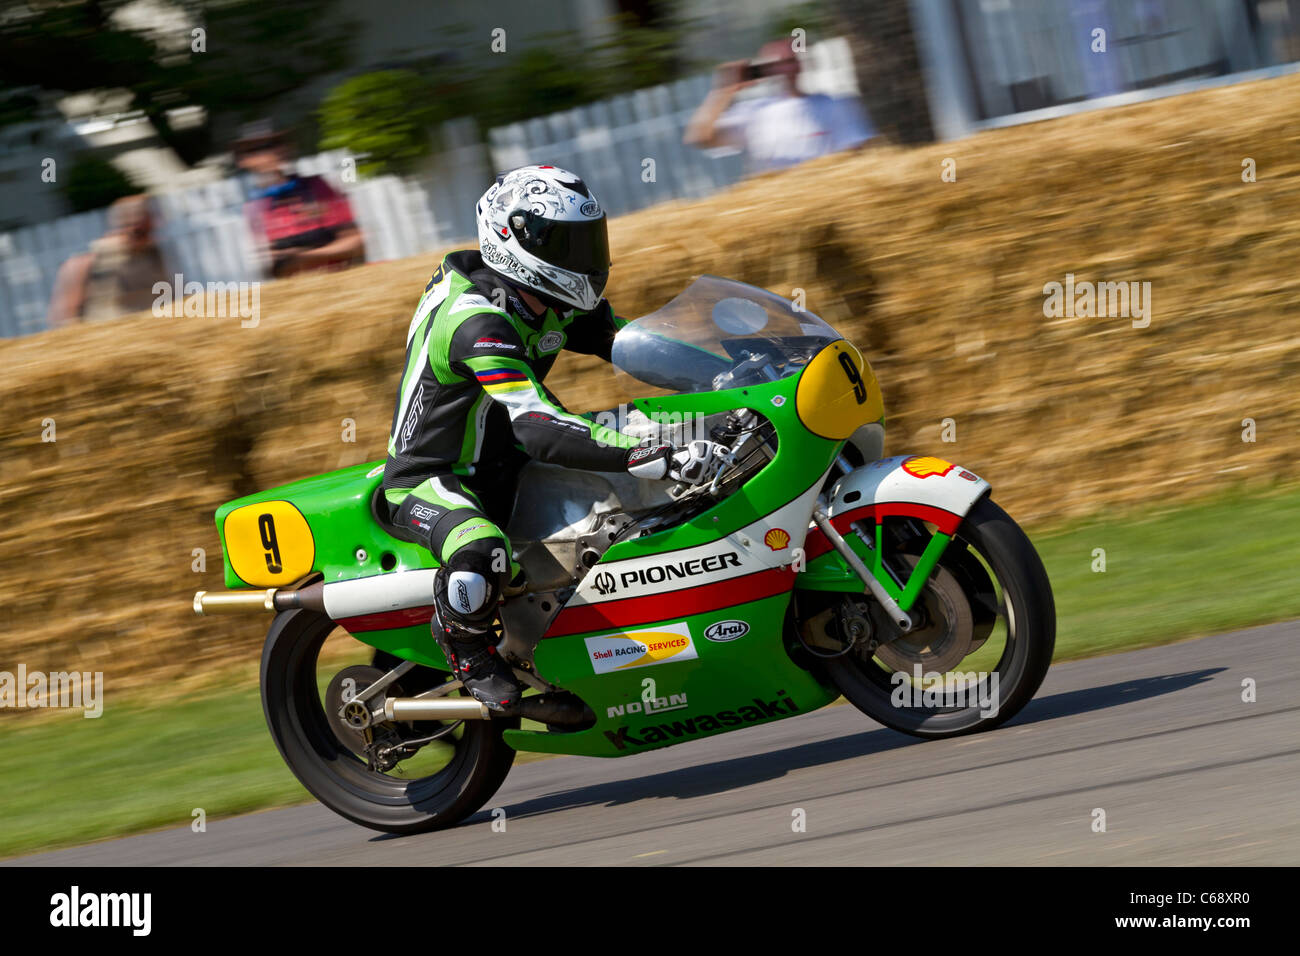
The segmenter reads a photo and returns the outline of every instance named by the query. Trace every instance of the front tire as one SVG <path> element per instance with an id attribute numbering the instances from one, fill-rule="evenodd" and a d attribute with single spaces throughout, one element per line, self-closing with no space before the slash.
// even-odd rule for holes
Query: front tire
<path id="1" fill-rule="evenodd" d="M 273 740 L 291 771 L 312 795 L 333 811 L 359 825 L 395 834 L 420 833 L 452 826 L 479 810 L 502 785 L 516 754 L 502 739 L 502 727 L 516 725 L 518 720 L 469 720 L 441 745 L 451 750 L 443 767 L 416 779 L 371 769 L 355 752 L 356 740 L 342 741 L 325 714 L 318 672 L 318 657 L 322 645 L 336 627 L 333 621 L 315 612 L 295 610 L 276 615 L 267 637 L 262 657 L 261 687 L 264 712 Z"/>
<path id="2" fill-rule="evenodd" d="M 983 706 L 914 706 L 917 695 L 900 690 L 911 667 L 923 666 L 938 644 L 920 648 L 905 641 L 886 645 L 885 657 L 859 649 L 821 662 L 829 679 L 856 708 L 887 727 L 921 738 L 942 739 L 991 729 L 1014 717 L 1036 693 L 1048 669 L 1054 649 L 1056 627 L 1054 601 L 1048 576 L 1034 547 L 1019 526 L 987 496 L 975 504 L 958 529 L 917 604 L 928 601 L 933 616 L 948 612 L 955 624 L 972 628 L 971 645 L 981 647 L 994 629 L 1002 635 L 1000 656 L 989 670 L 963 672 L 988 674 L 979 685 L 985 694 L 993 690 L 992 675 L 996 674 L 996 712 L 986 715 Z M 945 673 L 960 672 L 981 655 L 978 649 L 955 664 L 944 664 Z M 953 594 L 965 594 L 967 605 L 953 610 Z M 876 614 L 877 628 L 893 627 L 883 614 Z M 943 577 L 948 592 L 936 598 Z M 918 555 L 923 542 L 913 541 L 911 548 Z"/>

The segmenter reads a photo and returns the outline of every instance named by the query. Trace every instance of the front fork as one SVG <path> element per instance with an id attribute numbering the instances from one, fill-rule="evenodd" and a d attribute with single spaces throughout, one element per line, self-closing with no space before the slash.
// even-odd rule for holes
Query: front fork
<path id="1" fill-rule="evenodd" d="M 951 536 L 937 531 L 933 534 L 905 582 L 900 586 L 884 562 L 884 527 L 882 522 L 876 521 L 874 542 L 868 539 L 857 521 L 851 527 L 869 551 L 869 565 L 834 527 L 826 513 L 823 501 L 819 501 L 812 515 L 813 520 L 835 550 L 900 629 L 906 633 L 916 625 L 909 611 L 920 595 L 931 573 L 951 540 Z M 827 590 L 843 590 L 842 583 L 815 579 L 806 582 L 814 587 L 821 583 Z"/>

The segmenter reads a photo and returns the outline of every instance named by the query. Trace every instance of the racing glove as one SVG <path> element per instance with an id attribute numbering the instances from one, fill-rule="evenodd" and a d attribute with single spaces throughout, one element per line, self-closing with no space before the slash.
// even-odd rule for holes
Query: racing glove
<path id="1" fill-rule="evenodd" d="M 666 444 L 647 444 L 631 449 L 628 454 L 627 467 L 629 473 L 636 477 L 658 480 L 668 479 L 694 486 L 711 482 L 728 460 L 731 451 L 725 446 L 708 440 L 695 440 L 679 448 Z"/>

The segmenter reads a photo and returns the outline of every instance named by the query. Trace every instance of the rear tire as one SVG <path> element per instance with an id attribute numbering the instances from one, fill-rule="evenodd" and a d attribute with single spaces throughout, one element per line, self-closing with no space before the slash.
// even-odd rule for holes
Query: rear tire
<path id="1" fill-rule="evenodd" d="M 864 661 L 862 655 L 851 653 L 822 661 L 827 676 L 848 701 L 871 718 L 897 731 L 924 738 L 940 739 L 989 730 L 1014 717 L 1036 693 L 1048 669 L 1054 649 L 1056 627 L 1054 601 L 1048 576 L 1034 547 L 1019 526 L 994 502 L 985 496 L 970 510 L 947 549 L 968 547 L 983 556 L 1002 594 L 1000 610 L 1007 632 L 1004 649 L 993 671 L 998 675 L 998 707 L 995 714 L 981 717 L 980 706 L 952 707 L 896 706 L 891 671 L 873 657 Z M 970 581 L 969 566 L 957 567 L 956 577 L 967 588 Z"/>
<path id="2" fill-rule="evenodd" d="M 410 779 L 370 769 L 338 736 L 327 720 L 318 684 L 317 659 L 321 647 L 335 627 L 334 622 L 315 612 L 295 610 L 276 615 L 267 637 L 262 657 L 261 687 L 264 712 L 273 740 L 291 771 L 312 795 L 333 811 L 359 825 L 395 834 L 411 834 L 451 827 L 480 809 L 496 792 L 508 773 L 516 752 L 501 738 L 504 727 L 519 725 L 517 720 L 466 720 L 460 736 L 446 738 L 454 750 L 445 766 L 428 776 Z"/>

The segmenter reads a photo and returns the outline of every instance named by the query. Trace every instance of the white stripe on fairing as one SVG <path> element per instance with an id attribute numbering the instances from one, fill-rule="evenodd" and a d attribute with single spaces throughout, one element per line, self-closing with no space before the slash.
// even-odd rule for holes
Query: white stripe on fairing
<path id="1" fill-rule="evenodd" d="M 803 547 L 817 495 L 826 477 L 825 472 L 802 495 L 768 515 L 719 540 L 685 549 L 648 556 L 597 563 L 586 576 L 566 606 L 577 606 L 675 592 L 731 579 L 792 563 L 795 549 Z M 670 578 L 662 582 L 622 587 L 622 573 L 629 571 L 734 552 L 739 556 L 740 565 L 682 578 Z M 775 551 L 762 542 L 766 532 L 779 527 L 791 536 L 787 547 Z M 613 575 L 618 590 L 603 596 L 595 589 L 595 577 L 603 571 Z"/>
<path id="2" fill-rule="evenodd" d="M 436 569 L 418 569 L 325 584 L 323 597 L 326 613 L 333 621 L 357 616 L 433 604 Z"/>
<path id="3" fill-rule="evenodd" d="M 436 477 L 429 479 L 434 488 L 443 499 L 457 505 L 478 510 L 480 507 L 468 498 L 453 491 L 444 484 L 440 479 Z"/>
<path id="4" fill-rule="evenodd" d="M 724 539 L 709 544 L 647 557 L 596 564 L 583 580 L 578 589 L 565 606 L 574 607 L 689 590 L 701 586 L 746 576 L 767 568 L 730 540 Z M 665 564 L 676 564 L 686 561 L 734 553 L 739 556 L 740 566 L 727 565 L 720 570 L 701 573 L 683 578 L 671 578 L 655 583 L 623 585 L 622 573 Z M 596 576 L 603 572 L 613 575 L 616 587 L 610 594 L 602 595 L 595 589 Z"/>
<path id="5" fill-rule="evenodd" d="M 742 529 L 741 533 L 752 540 L 766 556 L 776 560 L 778 564 L 791 561 L 789 556 L 794 550 L 802 548 L 805 542 L 816 500 L 830 470 L 829 466 L 802 495 L 770 514 L 759 519 Z M 772 529 L 781 529 L 791 536 L 787 548 L 774 552 L 762 542 L 765 536 Z"/>
<path id="6" fill-rule="evenodd" d="M 931 475 L 919 478 L 906 472 L 901 465 L 912 456 L 893 456 L 878 460 L 853 472 L 839 481 L 833 490 L 833 498 L 828 512 L 831 516 L 868 504 L 903 503 L 933 506 L 957 515 L 965 516 L 977 500 L 990 489 L 989 482 L 975 475 L 973 480 L 960 477 L 964 473 L 973 474 L 955 463 L 946 475 Z M 843 502 L 843 496 L 851 491 L 858 491 L 861 497 L 850 504 Z"/>

